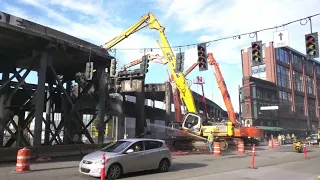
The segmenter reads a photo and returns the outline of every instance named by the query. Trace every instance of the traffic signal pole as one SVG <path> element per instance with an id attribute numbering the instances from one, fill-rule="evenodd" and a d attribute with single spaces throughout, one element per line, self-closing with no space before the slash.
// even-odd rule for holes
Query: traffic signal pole
<path id="1" fill-rule="evenodd" d="M 255 41 L 257 42 L 252 42 L 251 45 L 251 57 L 252 65 L 255 66 L 262 64 L 263 64 L 262 49 L 262 41 Z"/>
<path id="2" fill-rule="evenodd" d="M 309 59 L 316 58 L 320 57 L 319 56 L 319 48 L 318 37 L 318 33 L 316 32 L 308 34 L 305 35 L 305 40 L 306 54 Z"/>
<path id="3" fill-rule="evenodd" d="M 200 43 L 202 44 L 198 44 L 197 47 L 198 55 L 199 71 L 204 71 L 208 70 L 207 54 L 206 45 L 206 43 Z"/>

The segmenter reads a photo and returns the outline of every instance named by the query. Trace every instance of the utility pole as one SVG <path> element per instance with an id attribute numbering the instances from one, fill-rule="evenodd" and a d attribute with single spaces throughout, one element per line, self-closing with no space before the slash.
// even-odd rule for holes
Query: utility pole
<path id="1" fill-rule="evenodd" d="M 239 100 L 238 98 L 239 104 L 239 120 L 241 127 L 242 125 L 242 121 L 241 112 L 242 114 L 241 109 L 241 104 L 242 106 L 241 99 L 242 101 L 241 96 L 241 88 L 239 84 L 238 87 L 238 96 Z"/>

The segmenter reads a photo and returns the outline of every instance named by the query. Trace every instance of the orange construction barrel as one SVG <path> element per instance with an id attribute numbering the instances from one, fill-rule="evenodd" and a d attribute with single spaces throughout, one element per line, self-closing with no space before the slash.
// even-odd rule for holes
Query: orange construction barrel
<path id="1" fill-rule="evenodd" d="M 274 148 L 273 141 L 274 140 L 269 140 L 269 146 L 268 144 L 269 148 Z"/>
<path id="2" fill-rule="evenodd" d="M 214 142 L 214 155 L 217 156 L 221 156 L 221 151 L 219 150 L 221 150 L 220 146 L 220 142 Z"/>
<path id="3" fill-rule="evenodd" d="M 24 148 L 19 150 L 17 154 L 17 155 L 16 172 L 20 172 L 29 171 L 30 169 L 30 157 L 31 151 L 28 149 L 24 147 Z"/>
<path id="4" fill-rule="evenodd" d="M 277 139 L 274 139 L 273 144 L 274 144 L 274 148 L 278 148 L 279 147 L 279 143 Z"/>
<path id="5" fill-rule="evenodd" d="M 238 153 L 240 154 L 244 154 L 245 152 L 244 146 L 244 142 L 241 140 L 239 141 L 238 142 Z"/>

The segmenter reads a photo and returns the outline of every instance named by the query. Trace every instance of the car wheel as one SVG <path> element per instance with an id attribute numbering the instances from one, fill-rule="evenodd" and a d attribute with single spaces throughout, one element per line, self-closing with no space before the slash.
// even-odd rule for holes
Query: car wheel
<path id="1" fill-rule="evenodd" d="M 159 164 L 158 171 L 161 172 L 165 172 L 169 171 L 170 163 L 168 159 L 162 159 Z"/>
<path id="2" fill-rule="evenodd" d="M 107 172 L 107 179 L 109 180 L 113 180 L 117 179 L 121 176 L 122 170 L 120 165 L 118 164 L 114 164 L 110 166 Z"/>

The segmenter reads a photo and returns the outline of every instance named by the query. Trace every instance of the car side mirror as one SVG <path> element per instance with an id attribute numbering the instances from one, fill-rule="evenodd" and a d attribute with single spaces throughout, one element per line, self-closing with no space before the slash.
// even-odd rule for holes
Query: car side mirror
<path id="1" fill-rule="evenodd" d="M 133 149 L 129 149 L 125 152 L 128 154 L 130 154 L 134 152 L 134 150 Z"/>

